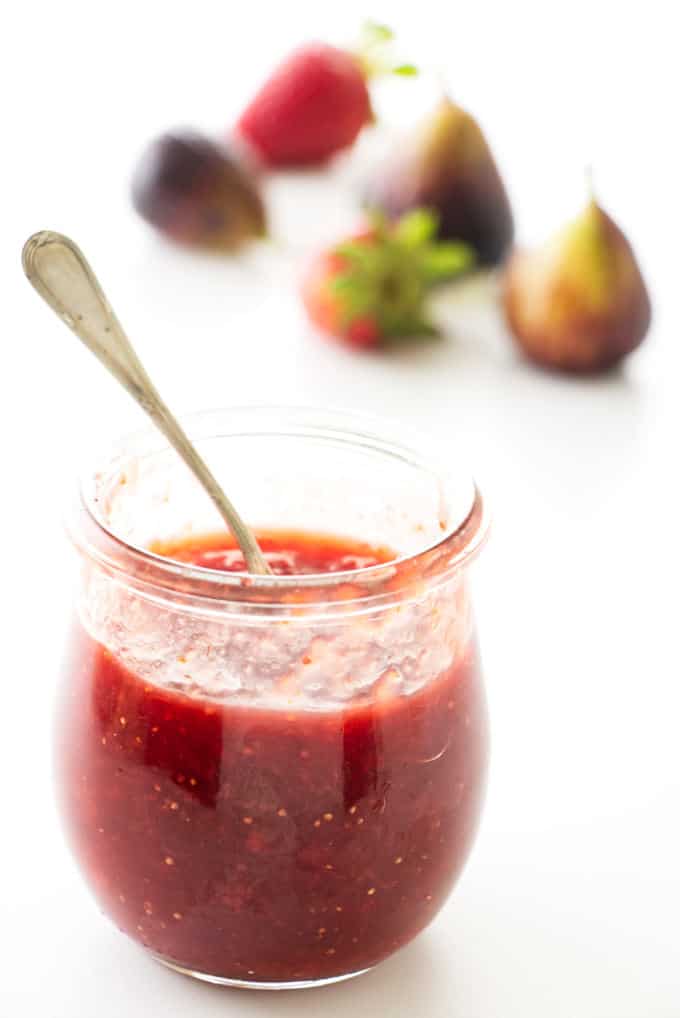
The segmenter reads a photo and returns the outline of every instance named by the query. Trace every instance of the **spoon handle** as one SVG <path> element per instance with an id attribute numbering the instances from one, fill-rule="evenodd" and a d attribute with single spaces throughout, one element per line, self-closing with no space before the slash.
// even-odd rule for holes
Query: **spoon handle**
<path id="1" fill-rule="evenodd" d="M 25 273 L 37 292 L 128 392 L 162 432 L 204 488 L 219 511 L 242 551 L 249 571 L 258 574 L 271 574 L 270 570 L 253 535 L 176 419 L 158 393 L 119 322 L 89 264 L 76 244 L 66 236 L 48 230 L 32 235 L 24 246 L 22 260 Z"/>

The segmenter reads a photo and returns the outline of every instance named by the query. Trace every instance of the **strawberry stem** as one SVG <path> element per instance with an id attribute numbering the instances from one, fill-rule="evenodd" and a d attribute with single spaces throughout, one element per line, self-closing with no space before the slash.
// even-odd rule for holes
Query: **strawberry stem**
<path id="1" fill-rule="evenodd" d="M 392 74 L 405 77 L 417 75 L 418 71 L 414 64 L 396 61 L 392 52 L 392 44 L 394 40 L 394 33 L 389 26 L 367 20 L 362 27 L 358 45 L 353 51 L 355 57 L 359 64 L 365 78 L 369 81 Z"/>

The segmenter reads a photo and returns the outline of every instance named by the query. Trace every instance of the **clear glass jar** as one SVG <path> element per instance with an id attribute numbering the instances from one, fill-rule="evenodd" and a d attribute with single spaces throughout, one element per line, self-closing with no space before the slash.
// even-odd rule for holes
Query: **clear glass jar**
<path id="1" fill-rule="evenodd" d="M 224 529 L 210 502 L 162 438 L 152 431 L 123 442 L 85 477 L 69 528 L 82 562 L 76 616 L 58 704 L 56 758 L 60 803 L 72 849 L 102 909 L 120 928 L 168 965 L 203 979 L 238 986 L 288 987 L 324 984 L 366 971 L 412 939 L 441 908 L 464 864 L 477 826 L 487 762 L 487 722 L 467 582 L 467 569 L 487 530 L 481 499 L 472 482 L 441 470 L 422 450 L 381 437 L 371 419 L 319 411 L 254 408 L 197 415 L 184 424 L 253 529 L 344 535 L 396 551 L 393 561 L 324 574 L 256 577 L 170 560 L 149 550 L 156 541 L 174 541 Z"/>

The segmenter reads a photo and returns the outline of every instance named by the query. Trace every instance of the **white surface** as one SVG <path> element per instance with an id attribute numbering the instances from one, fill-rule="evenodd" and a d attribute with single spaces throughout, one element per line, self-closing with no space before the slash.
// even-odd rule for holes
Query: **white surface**
<path id="1" fill-rule="evenodd" d="M 293 288 L 299 255 L 313 242 L 347 226 L 347 199 L 313 176 L 275 182 L 276 221 L 296 234 L 294 260 L 284 244 L 229 264 L 168 248 L 137 221 L 128 207 L 126 177 L 136 152 L 152 132 L 182 121 L 213 128 L 227 123 L 277 53 L 302 37 L 349 37 L 366 8 L 348 0 L 337 10 L 310 3 L 230 5 L 194 3 L 96 5 L 70 2 L 14 5 L 1 64 L 4 144 L 0 227 L 4 346 L 2 399 L 3 679 L 0 763 L 3 826 L 0 904 L 0 1015 L 15 1018 L 115 1018 L 380 1014 L 402 1018 L 671 1018 L 679 1015 L 678 916 L 680 912 L 680 752 L 678 748 L 677 555 L 680 352 L 678 345 L 678 161 L 670 143 L 677 123 L 677 40 L 665 0 L 630 6 L 612 2 L 444 4 L 375 3 L 372 13 L 401 27 L 405 56 L 440 67 L 456 97 L 480 115 L 509 183 L 523 237 L 542 236 L 578 205 L 584 163 L 593 163 L 599 194 L 635 242 L 655 300 L 656 320 L 648 343 L 619 374 L 599 381 L 572 382 L 535 372 L 516 357 L 492 311 L 482 311 L 473 286 L 448 313 L 455 333 L 443 344 L 383 358 L 357 358 L 309 333 Z M 482 833 L 458 891 L 429 932 L 396 958 L 357 982 L 307 994 L 251 995 L 198 986 L 156 967 L 97 914 L 63 845 L 52 804 L 49 741 L 51 704 L 67 613 L 69 554 L 59 528 L 57 493 L 72 455 L 93 437 L 137 424 L 137 412 L 35 298 L 19 272 L 19 249 L 28 234 L 43 227 L 71 232 L 85 248 L 169 401 L 183 408 L 274 399 L 376 410 L 440 434 L 474 463 L 495 511 L 495 533 L 477 574 L 478 609 L 493 723 L 493 766 Z M 383 91 L 388 120 L 415 115 L 424 88 L 399 83 Z M 336 171 L 346 184 L 356 174 L 352 163 Z"/>

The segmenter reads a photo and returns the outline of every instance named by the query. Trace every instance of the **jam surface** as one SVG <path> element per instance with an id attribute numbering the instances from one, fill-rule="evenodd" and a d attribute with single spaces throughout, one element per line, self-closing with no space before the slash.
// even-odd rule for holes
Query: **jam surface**
<path id="1" fill-rule="evenodd" d="M 465 861 L 476 829 L 486 769 L 486 713 L 474 644 L 456 656 L 455 664 L 411 695 L 395 695 L 384 682 L 370 697 L 328 709 L 275 708 L 191 695 L 140 679 L 77 624 L 70 648 L 58 717 L 57 768 L 63 812 L 74 852 L 103 910 L 127 933 L 155 953 L 186 968 L 229 979 L 266 983 L 323 979 L 366 969 L 397 950 L 428 924 L 447 897 Z M 311 573 L 343 571 L 390 560 L 390 551 L 338 539 L 297 534 L 263 536 L 260 542 L 275 572 Z M 155 552 L 215 569 L 243 569 L 242 558 L 221 536 L 154 548 Z"/>
<path id="2" fill-rule="evenodd" d="M 272 571 L 277 575 L 304 575 L 333 573 L 361 569 L 391 561 L 395 557 L 390 548 L 376 548 L 365 543 L 332 536 L 293 531 L 278 531 L 258 535 L 258 543 Z M 203 567 L 228 572 L 247 572 L 242 552 L 222 532 L 177 542 L 158 542 L 150 549 L 158 554 L 176 561 L 187 562 Z"/>

